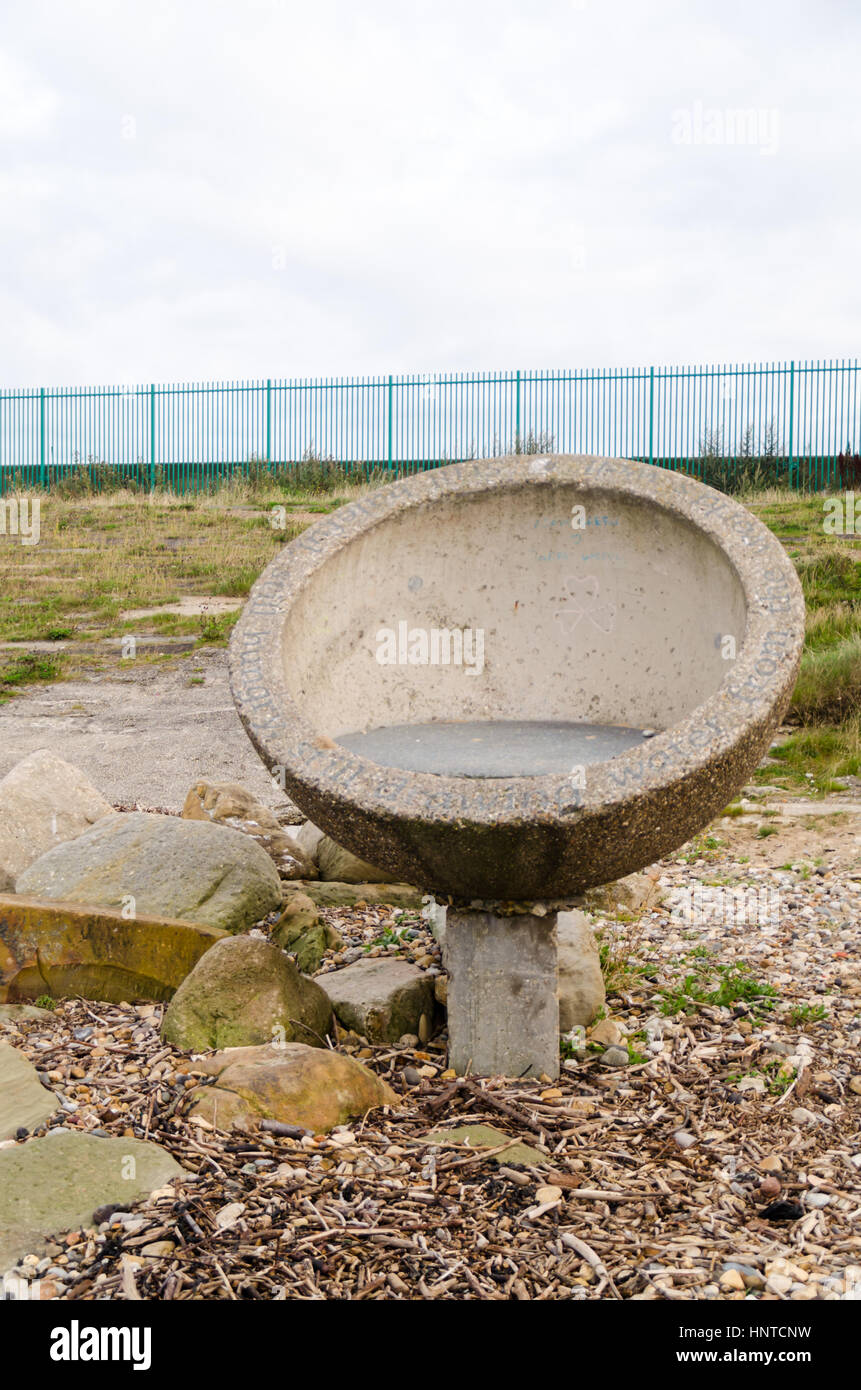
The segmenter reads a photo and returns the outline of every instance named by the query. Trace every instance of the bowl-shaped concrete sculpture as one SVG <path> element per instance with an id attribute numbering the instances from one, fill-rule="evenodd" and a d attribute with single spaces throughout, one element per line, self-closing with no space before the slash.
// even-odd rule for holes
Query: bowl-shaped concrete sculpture
<path id="1" fill-rule="evenodd" d="M 462 900 L 562 899 L 650 864 L 688 839 L 717 814 L 757 766 L 789 701 L 800 661 L 805 610 L 794 568 L 780 545 L 746 508 L 686 476 L 630 461 L 580 456 L 514 456 L 444 467 L 376 491 L 314 525 L 271 563 L 256 584 L 231 642 L 231 681 L 239 713 L 263 759 L 305 813 L 338 841 L 398 879 Z"/>

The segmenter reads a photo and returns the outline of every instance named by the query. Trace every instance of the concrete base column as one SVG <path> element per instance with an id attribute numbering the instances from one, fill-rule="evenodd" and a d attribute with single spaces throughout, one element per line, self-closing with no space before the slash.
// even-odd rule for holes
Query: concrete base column
<path id="1" fill-rule="evenodd" d="M 557 994 L 557 958 L 556 913 L 501 915 L 488 911 L 448 909 L 446 914 L 444 960 L 449 977 L 448 993 L 449 1065 L 459 1074 L 497 1075 L 515 1077 L 545 1075 L 555 1080 L 559 1073 L 559 1010 Z"/>

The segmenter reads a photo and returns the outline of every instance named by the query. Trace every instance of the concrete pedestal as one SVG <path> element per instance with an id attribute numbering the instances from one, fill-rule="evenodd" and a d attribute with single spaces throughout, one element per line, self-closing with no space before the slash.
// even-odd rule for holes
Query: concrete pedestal
<path id="1" fill-rule="evenodd" d="M 557 992 L 557 960 L 556 913 L 497 915 L 492 911 L 447 909 L 444 956 L 449 978 L 448 995 L 449 1065 L 459 1074 L 557 1077 L 559 1072 L 559 1010 Z"/>

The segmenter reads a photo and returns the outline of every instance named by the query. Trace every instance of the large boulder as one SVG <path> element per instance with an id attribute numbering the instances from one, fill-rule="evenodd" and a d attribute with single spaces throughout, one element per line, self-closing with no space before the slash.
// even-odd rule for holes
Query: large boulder
<path id="1" fill-rule="evenodd" d="M 329 996 L 336 1016 L 341 1024 L 377 1044 L 394 1043 L 405 1034 L 430 1037 L 435 1003 L 434 978 L 405 960 L 379 958 L 366 959 L 319 977 L 319 983 Z"/>
<path id="2" fill-rule="evenodd" d="M 321 879 L 343 883 L 385 883 L 390 875 L 361 859 L 337 843 L 309 821 L 301 827 L 296 837 L 296 842 L 300 850 L 317 865 Z"/>
<path id="3" fill-rule="evenodd" d="M 557 919 L 559 1021 L 560 1032 L 565 1033 L 579 1025 L 588 1026 L 605 1002 L 605 990 L 597 943 L 591 926 L 584 913 L 577 910 L 559 913 Z"/>
<path id="4" fill-rule="evenodd" d="M 286 833 L 272 811 L 260 802 L 243 785 L 232 782 L 213 782 L 201 778 L 188 792 L 181 814 L 184 819 L 207 821 L 239 830 L 253 838 L 272 858 L 282 879 L 313 879 L 318 876 L 315 862 L 299 848 L 295 838 Z"/>
<path id="5" fill-rule="evenodd" d="M 71 995 L 113 1003 L 145 999 L 158 1002 L 168 1000 L 207 949 L 227 934 L 216 928 L 185 921 L 145 916 L 127 917 L 120 911 L 13 895 L 0 895 L 0 1000 L 31 1000 L 47 994 L 59 999 Z"/>
<path id="6" fill-rule="evenodd" d="M 0 1141 L 16 1137 L 18 1129 L 35 1130 L 60 1108 L 59 1098 L 51 1091 L 43 1087 L 35 1068 L 25 1055 L 7 1043 L 0 1041 Z"/>
<path id="7" fill-rule="evenodd" d="M 0 781 L 0 892 L 13 891 L 16 879 L 35 859 L 54 846 L 76 838 L 103 817 L 117 814 L 82 772 L 46 749 L 39 749 L 24 758 Z"/>
<path id="8" fill-rule="evenodd" d="M 323 1047 L 331 1024 L 331 1003 L 317 984 L 300 973 L 293 961 L 269 941 L 247 936 L 223 938 L 198 963 L 177 990 L 165 1014 L 161 1031 L 165 1040 L 185 1050 L 197 1052 L 213 1049 L 272 1044 L 296 1039 L 315 1047 Z"/>
<path id="9" fill-rule="evenodd" d="M 216 1077 L 216 1083 L 191 1091 L 191 1112 L 222 1128 L 249 1128 L 265 1118 L 299 1126 L 315 1133 L 323 1133 L 378 1106 L 399 1104 L 391 1088 L 360 1062 L 336 1052 L 288 1042 L 278 1046 L 236 1048 L 194 1063 L 194 1072 Z"/>
<path id="10" fill-rule="evenodd" d="M 103 818 L 77 839 L 47 851 L 17 879 L 16 892 L 33 896 L 124 909 L 128 912 L 197 922 L 231 931 L 243 931 L 281 905 L 281 884 L 274 864 L 264 850 L 246 836 L 225 826 L 149 813 L 129 813 Z"/>
<path id="11" fill-rule="evenodd" d="M 171 1155 L 154 1144 L 127 1137 L 105 1138 L 58 1129 L 41 1138 L 0 1150 L 0 1275 L 24 1254 L 44 1249 L 46 1237 L 66 1230 L 92 1226 L 94 1210 L 113 1203 L 125 1208 L 185 1172 Z"/>

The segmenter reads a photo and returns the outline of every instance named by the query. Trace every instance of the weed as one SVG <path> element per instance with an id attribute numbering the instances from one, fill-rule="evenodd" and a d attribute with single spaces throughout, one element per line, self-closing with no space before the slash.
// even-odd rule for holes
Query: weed
<path id="1" fill-rule="evenodd" d="M 741 1003 L 748 1005 L 754 1013 L 771 1011 L 778 996 L 775 988 L 751 976 L 744 965 L 718 966 L 711 967 L 703 963 L 698 956 L 693 956 L 696 967 L 673 986 L 662 991 L 661 1013 L 669 1016 L 682 1012 L 694 1012 L 700 1005 L 728 1007 Z"/>
<path id="2" fill-rule="evenodd" d="M 787 1022 L 793 1026 L 803 1026 L 824 1021 L 828 1016 L 827 1010 L 822 1004 L 816 1005 L 798 1005 L 793 1007 L 787 1016 Z"/>

